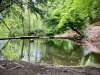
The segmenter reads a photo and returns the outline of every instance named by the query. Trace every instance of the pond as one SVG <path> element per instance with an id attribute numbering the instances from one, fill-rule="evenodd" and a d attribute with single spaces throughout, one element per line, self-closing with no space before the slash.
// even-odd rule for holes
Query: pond
<path id="1" fill-rule="evenodd" d="M 26 61 L 36 64 L 42 64 L 46 65 L 45 64 L 55 65 L 72 66 L 77 66 L 90 65 L 95 66 L 99 64 L 100 64 L 100 56 L 99 54 L 91 53 L 87 50 L 85 49 L 87 48 L 84 48 L 75 44 L 69 40 L 65 39 L 34 39 L 36 40 L 31 39 L 23 40 L 14 39 L 12 40 L 0 40 L 0 60 L 19 60 Z"/>

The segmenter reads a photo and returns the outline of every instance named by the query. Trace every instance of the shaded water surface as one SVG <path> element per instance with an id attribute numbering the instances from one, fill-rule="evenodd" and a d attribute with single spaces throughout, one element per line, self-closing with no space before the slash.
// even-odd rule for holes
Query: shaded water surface
<path id="1" fill-rule="evenodd" d="M 91 53 L 85 50 L 84 52 L 83 48 L 72 43 L 71 41 L 67 40 L 63 39 L 65 40 L 60 39 L 46 40 L 35 40 L 29 39 L 31 40 L 6 40 L 0 41 L 0 60 L 19 60 L 28 61 L 32 63 L 41 64 L 46 64 L 57 65 L 72 66 L 89 65 L 95 65 L 95 66 L 99 64 L 100 64 L 100 57 L 99 59 L 100 55 L 99 54 Z"/>

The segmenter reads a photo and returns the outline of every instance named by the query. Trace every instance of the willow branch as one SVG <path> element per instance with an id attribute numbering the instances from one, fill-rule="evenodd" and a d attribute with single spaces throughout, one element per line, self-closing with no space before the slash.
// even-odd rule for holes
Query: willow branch
<path id="1" fill-rule="evenodd" d="M 10 32 L 11 33 L 12 33 L 11 29 L 10 29 L 3 19 L 0 19 L 2 22 L 7 28 Z"/>

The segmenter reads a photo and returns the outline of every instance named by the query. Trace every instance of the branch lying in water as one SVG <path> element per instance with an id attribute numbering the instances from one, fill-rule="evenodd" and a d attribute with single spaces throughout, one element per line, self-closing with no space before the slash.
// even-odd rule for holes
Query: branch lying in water
<path id="1" fill-rule="evenodd" d="M 57 37 L 53 36 L 49 37 L 44 37 L 32 36 L 20 36 L 18 37 L 10 37 L 4 38 L 0 38 L 0 40 L 4 40 L 17 39 L 34 39 L 32 40 L 37 39 L 67 39 L 72 41 L 77 44 L 79 44 L 79 45 L 83 43 L 83 42 L 81 38 L 77 38 L 65 37 Z"/>
<path id="2" fill-rule="evenodd" d="M 68 37 L 54 37 L 53 35 L 52 37 L 38 37 L 38 36 L 19 36 L 19 37 L 7 37 L 7 38 L 0 38 L 0 40 L 10 40 L 10 39 L 54 39 L 54 38 L 58 38 L 58 39 L 69 39 Z M 71 39 L 71 38 L 70 39 Z"/>

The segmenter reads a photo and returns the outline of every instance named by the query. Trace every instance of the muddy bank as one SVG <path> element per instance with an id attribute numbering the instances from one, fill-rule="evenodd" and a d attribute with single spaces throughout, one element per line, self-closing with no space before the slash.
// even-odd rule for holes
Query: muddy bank
<path id="1" fill-rule="evenodd" d="M 20 61 L 14 62 L 16 61 L 0 61 L 0 75 L 100 75 L 100 68 L 98 68 L 90 66 L 82 66 L 80 67 L 76 66 L 78 67 L 72 66 L 70 67 L 66 66 L 62 66 L 48 65 L 42 65 L 27 63 L 29 62 Z"/>

